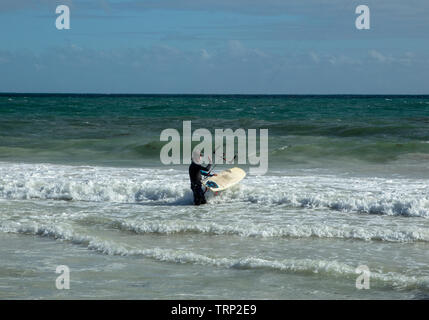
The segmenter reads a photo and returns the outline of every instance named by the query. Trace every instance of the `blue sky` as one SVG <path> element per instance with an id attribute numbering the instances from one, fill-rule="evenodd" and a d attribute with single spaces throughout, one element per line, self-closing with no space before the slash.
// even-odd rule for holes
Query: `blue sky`
<path id="1" fill-rule="evenodd" d="M 339 0 L 158 0 L 91 0 L 1 0 L 0 5 L 0 92 L 162 93 L 334 94 L 338 93 L 429 94 L 429 2 L 425 0 L 373 0 L 361 1 Z M 55 27 L 55 7 L 62 3 L 71 8 L 71 30 L 58 31 Z M 355 26 L 355 8 L 362 3 L 368 5 L 371 11 L 371 30 L 357 30 Z"/>

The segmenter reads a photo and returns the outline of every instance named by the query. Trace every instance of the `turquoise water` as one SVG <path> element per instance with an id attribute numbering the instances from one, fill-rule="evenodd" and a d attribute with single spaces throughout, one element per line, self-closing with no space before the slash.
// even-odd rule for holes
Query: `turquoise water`
<path id="1" fill-rule="evenodd" d="M 0 102 L 0 160 L 15 161 L 44 161 L 60 163 L 125 165 L 132 166 L 159 165 L 159 152 L 164 143 L 159 141 L 160 132 L 167 128 L 177 128 L 181 133 L 183 120 L 191 120 L 193 129 L 206 128 L 213 132 L 215 128 L 269 129 L 270 167 L 287 167 L 291 166 L 313 168 L 355 165 L 355 169 L 360 166 L 387 165 L 397 164 L 401 168 L 393 168 L 390 173 L 409 169 L 420 175 L 419 169 L 409 167 L 426 161 L 429 153 L 429 97 L 425 96 L 220 96 L 167 96 L 27 95 L 11 96 L 1 95 Z"/>
<path id="2" fill-rule="evenodd" d="M 3 245 L 0 251 L 0 298 L 93 298 L 154 299 L 158 298 L 265 299 L 376 299 L 380 298 L 421 299 L 429 295 L 429 181 L 429 96 L 208 96 L 158 95 L 149 96 L 0 94 L 0 238 Z M 192 120 L 192 130 L 200 128 L 269 129 L 269 171 L 263 176 L 248 175 L 239 185 L 217 196 L 208 194 L 209 204 L 202 207 L 193 207 L 186 165 L 165 166 L 160 161 L 160 132 L 167 128 L 181 129 L 184 120 Z M 68 265 L 71 270 L 71 288 L 68 292 L 55 289 L 56 265 Z M 357 290 L 355 269 L 360 265 L 367 265 L 371 272 L 371 290 Z M 217 171 L 227 167 L 218 164 Z"/>

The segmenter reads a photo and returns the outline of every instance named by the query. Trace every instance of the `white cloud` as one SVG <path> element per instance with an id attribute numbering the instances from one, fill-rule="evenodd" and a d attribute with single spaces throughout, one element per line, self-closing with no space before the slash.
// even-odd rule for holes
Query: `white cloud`
<path id="1" fill-rule="evenodd" d="M 211 56 L 206 49 L 201 49 L 201 55 L 202 59 L 207 60 L 211 58 Z"/>
<path id="2" fill-rule="evenodd" d="M 319 57 L 316 53 L 312 52 L 310 52 L 310 56 L 313 62 L 318 63 L 320 62 L 320 58 Z"/>
<path id="3" fill-rule="evenodd" d="M 216 49 L 191 49 L 184 51 L 169 46 L 157 46 L 142 48 L 114 49 L 90 49 L 73 45 L 47 50 L 40 54 L 29 51 L 0 51 L 0 74 L 10 75 L 0 79 L 0 87 L 5 91 L 76 92 L 158 93 L 360 93 L 425 92 L 429 74 L 429 62 L 426 55 L 420 55 L 407 51 L 399 55 L 389 56 L 374 49 L 368 55 L 335 53 L 311 51 L 301 53 L 285 52 L 264 56 L 264 51 L 245 46 L 241 41 L 231 41 Z M 386 61 L 397 63 L 407 68 L 385 68 Z M 408 61 L 414 61 L 407 66 Z"/>
<path id="4" fill-rule="evenodd" d="M 392 60 L 392 59 L 387 57 L 381 53 L 375 50 L 370 50 L 369 53 L 370 57 L 371 57 L 379 62 L 384 63 L 393 61 Z"/>

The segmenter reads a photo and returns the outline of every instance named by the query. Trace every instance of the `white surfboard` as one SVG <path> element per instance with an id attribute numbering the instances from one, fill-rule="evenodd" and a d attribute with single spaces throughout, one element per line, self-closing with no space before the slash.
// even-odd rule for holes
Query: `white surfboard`
<path id="1" fill-rule="evenodd" d="M 222 171 L 216 176 L 211 177 L 206 180 L 204 184 L 208 189 L 214 192 L 221 191 L 229 188 L 241 181 L 246 175 L 246 172 L 239 168 L 235 167 L 230 169 Z"/>

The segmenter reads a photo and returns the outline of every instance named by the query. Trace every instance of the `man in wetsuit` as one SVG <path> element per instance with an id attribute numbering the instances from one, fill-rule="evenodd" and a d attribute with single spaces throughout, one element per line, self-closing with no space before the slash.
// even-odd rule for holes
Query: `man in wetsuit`
<path id="1" fill-rule="evenodd" d="M 194 198 L 194 205 L 206 204 L 205 193 L 202 189 L 202 185 L 201 178 L 202 180 L 202 175 L 210 177 L 212 176 L 216 176 L 216 174 L 210 174 L 211 164 L 209 164 L 205 167 L 201 165 L 201 154 L 199 150 L 195 150 L 192 155 L 192 162 L 189 168 L 189 175 L 191 184 L 191 188 L 193 192 Z"/>

